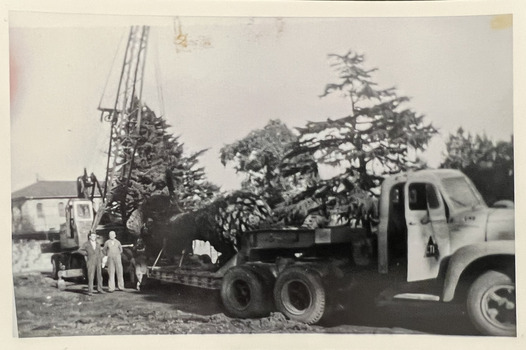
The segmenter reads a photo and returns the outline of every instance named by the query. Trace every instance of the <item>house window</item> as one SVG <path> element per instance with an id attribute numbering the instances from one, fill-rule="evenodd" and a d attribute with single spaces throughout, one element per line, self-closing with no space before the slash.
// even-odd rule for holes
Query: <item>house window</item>
<path id="1" fill-rule="evenodd" d="M 44 218 L 44 214 L 43 207 L 42 203 L 37 203 L 36 209 L 37 211 L 37 217 L 40 218 Z"/>
<path id="2" fill-rule="evenodd" d="M 58 205 L 58 209 L 59 217 L 65 217 L 65 209 L 64 204 L 63 202 L 59 202 Z"/>

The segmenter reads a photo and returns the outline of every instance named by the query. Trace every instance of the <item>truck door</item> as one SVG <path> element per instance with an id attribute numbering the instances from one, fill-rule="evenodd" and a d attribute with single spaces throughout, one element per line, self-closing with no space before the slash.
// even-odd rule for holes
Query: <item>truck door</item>
<path id="1" fill-rule="evenodd" d="M 449 255 L 450 246 L 449 241 L 449 232 L 446 217 L 445 206 L 439 191 L 432 183 L 422 182 L 408 182 L 405 186 L 405 213 L 408 233 L 407 236 L 407 281 L 415 281 L 436 278 L 438 274 L 440 263 L 443 257 Z"/>

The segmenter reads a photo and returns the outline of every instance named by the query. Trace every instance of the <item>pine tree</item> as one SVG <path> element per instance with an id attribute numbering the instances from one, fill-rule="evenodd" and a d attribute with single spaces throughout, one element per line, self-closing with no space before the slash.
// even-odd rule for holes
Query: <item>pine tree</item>
<path id="1" fill-rule="evenodd" d="M 166 176 L 167 172 L 172 174 L 174 192 L 177 196 L 175 200 L 182 210 L 193 210 L 210 202 L 218 191 L 218 187 L 208 182 L 203 168 L 197 166 L 199 156 L 203 154 L 205 150 L 192 154 L 188 156 L 184 154 L 184 145 L 168 131 L 169 126 L 164 118 L 156 116 L 154 112 L 145 105 L 141 114 L 141 122 L 140 129 L 137 135 L 131 137 L 117 136 L 122 138 L 122 144 L 117 183 L 114 189 L 112 211 L 120 215 L 125 224 L 132 212 L 136 210 L 145 199 L 157 195 L 169 195 Z M 136 126 L 137 120 L 137 111 L 129 118 L 130 122 L 129 129 L 133 130 Z M 131 175 L 127 181 L 130 164 L 132 165 Z M 134 153 L 133 164 L 130 163 Z"/>
<path id="2" fill-rule="evenodd" d="M 340 174 L 328 180 L 320 181 L 303 193 L 302 198 L 315 197 L 320 204 L 319 209 L 327 215 L 327 210 L 349 206 L 349 198 L 361 198 L 366 196 L 365 192 L 378 186 L 385 175 L 395 173 L 419 166 L 411 157 L 411 152 L 424 150 L 429 140 L 437 132 L 433 126 L 424 122 L 424 117 L 407 108 L 403 108 L 404 104 L 409 101 L 408 97 L 397 95 L 395 88 L 379 89 L 372 75 L 377 70 L 364 68 L 364 55 L 350 51 L 343 55 L 333 54 L 329 55 L 333 67 L 338 74 L 338 82 L 327 84 L 321 98 L 336 93 L 340 94 L 350 102 L 349 112 L 346 116 L 319 122 L 308 122 L 305 127 L 297 128 L 300 134 L 291 151 L 286 155 L 282 166 L 283 174 L 288 176 L 300 173 L 317 173 L 320 164 L 332 166 L 339 170 Z M 309 155 L 301 161 L 300 156 Z"/>
<path id="3" fill-rule="evenodd" d="M 510 142 L 502 141 L 495 143 L 488 138 L 486 134 L 473 136 L 471 133 L 467 133 L 460 127 L 455 134 L 450 134 L 446 142 L 447 152 L 447 157 L 441 165 L 442 168 L 449 168 L 458 169 L 465 173 L 474 183 L 488 204 L 491 204 L 498 200 L 506 199 L 509 200 L 514 200 L 514 162 L 513 137 Z"/>
<path id="4" fill-rule="evenodd" d="M 297 140 L 297 136 L 283 123 L 279 120 L 270 120 L 264 128 L 251 131 L 247 136 L 240 140 L 225 146 L 221 150 L 221 160 L 224 165 L 233 164 L 235 170 L 246 175 L 241 190 L 256 194 L 266 201 L 273 212 L 274 221 L 275 225 L 301 224 L 309 209 L 310 201 L 302 201 L 302 203 L 292 202 L 292 199 L 299 195 L 312 183 L 318 180 L 314 173 L 302 174 L 300 170 L 293 176 L 283 176 L 281 165 L 284 155 L 291 151 L 291 147 Z M 312 163 L 312 157 L 303 155 L 296 157 L 306 163 L 308 157 Z"/>

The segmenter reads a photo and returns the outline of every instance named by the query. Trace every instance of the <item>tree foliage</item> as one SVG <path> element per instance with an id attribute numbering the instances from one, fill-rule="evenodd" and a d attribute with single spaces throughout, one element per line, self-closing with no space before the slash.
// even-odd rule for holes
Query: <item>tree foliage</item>
<path id="1" fill-rule="evenodd" d="M 430 124 L 426 124 L 423 116 L 404 106 L 409 101 L 408 97 L 398 95 L 395 88 L 380 89 L 373 78 L 373 73 L 377 70 L 364 67 L 364 56 L 350 51 L 343 55 L 330 54 L 331 65 L 338 74 L 337 82 L 327 84 L 321 98 L 336 93 L 349 100 L 349 113 L 345 116 L 318 122 L 309 122 L 303 127 L 297 128 L 299 136 L 292 149 L 284 158 L 282 169 L 284 176 L 290 176 L 299 173 L 317 173 L 320 165 L 329 166 L 339 170 L 339 174 L 329 179 L 319 181 L 313 186 L 304 191 L 299 199 L 313 197 L 323 202 L 322 209 L 345 211 L 354 206 L 347 199 L 359 201 L 366 197 L 364 193 L 379 185 L 384 175 L 395 173 L 419 166 L 410 156 L 410 152 L 424 150 L 429 140 L 438 131 Z M 309 155 L 303 161 L 298 161 L 298 157 Z"/>
<path id="2" fill-rule="evenodd" d="M 118 169 L 119 176 L 114 192 L 112 210 L 121 214 L 125 222 L 134 214 L 127 226 L 131 232 L 142 237 L 147 245 L 148 254 L 155 255 L 164 247 L 166 256 L 172 257 L 183 252 L 190 253 L 192 241 L 198 239 L 207 241 L 222 254 L 221 259 L 228 259 L 234 254 L 238 246 L 242 232 L 259 227 L 271 217 L 271 210 L 259 196 L 251 191 L 239 191 L 229 194 L 220 194 L 218 187 L 206 181 L 204 168 L 198 166 L 199 157 L 204 150 L 187 156 L 184 152 L 184 145 L 168 131 L 169 126 L 164 118 L 158 117 L 146 106 L 142 113 L 140 130 L 137 137 L 123 137 L 119 140 L 123 146 Z M 126 188 L 126 173 L 133 152 L 135 156 L 130 179 Z M 130 117 L 130 130 L 136 127 L 137 113 Z M 273 159 L 269 154 L 267 160 Z"/>
<path id="3" fill-rule="evenodd" d="M 141 219 L 145 224 L 142 237 L 147 245 L 147 255 L 154 258 L 163 247 L 166 256 L 170 258 L 181 255 L 183 251 L 187 253 L 191 252 L 193 240 L 200 240 L 207 241 L 214 247 L 217 252 L 221 253 L 220 259 L 224 262 L 232 257 L 239 248 L 241 239 L 244 232 L 261 228 L 269 225 L 272 220 L 271 208 L 259 196 L 249 192 L 237 191 L 227 194 L 220 194 L 211 202 L 196 210 L 182 212 L 176 207 L 167 195 L 152 196 L 144 201 L 140 208 Z"/>
<path id="4" fill-rule="evenodd" d="M 166 176 L 167 170 L 173 174 L 173 192 L 177 197 L 174 201 L 184 210 L 196 209 L 210 201 L 218 191 L 218 187 L 208 182 L 205 175 L 204 168 L 198 166 L 199 157 L 204 151 L 197 152 L 190 155 L 184 154 L 184 145 L 168 131 L 169 126 L 164 118 L 156 116 L 154 112 L 144 105 L 141 115 L 141 125 L 138 133 L 131 132 L 121 135 L 116 135 L 122 145 L 119 159 L 116 183 L 114 187 L 112 211 L 120 214 L 125 224 L 130 215 L 140 206 L 144 199 L 155 195 L 164 194 L 168 195 Z M 137 123 L 138 114 L 136 109 L 129 119 L 129 130 L 135 130 Z M 132 155 L 134 154 L 131 175 L 127 181 Z"/>
<path id="5" fill-rule="evenodd" d="M 485 135 L 472 135 L 459 128 L 455 134 L 450 134 L 446 143 L 447 151 L 447 156 L 441 167 L 458 169 L 464 172 L 474 183 L 481 193 L 488 204 L 493 204 L 495 201 L 503 199 L 514 200 L 514 161 L 513 138 L 510 142 L 500 141 L 495 143 Z"/>
<path id="6" fill-rule="evenodd" d="M 242 189 L 260 196 L 267 201 L 271 208 L 282 202 L 294 192 L 300 182 L 299 178 L 283 177 L 279 166 L 285 154 L 290 151 L 290 146 L 297 140 L 297 136 L 283 123 L 279 120 L 270 120 L 264 128 L 251 131 L 246 137 L 231 144 L 225 145 L 220 151 L 222 165 L 232 164 L 236 171 L 246 175 L 242 183 Z"/>
<path id="7" fill-rule="evenodd" d="M 344 171 L 338 181 L 348 181 L 366 190 L 378 185 L 383 175 L 406 170 L 414 165 L 408 155 L 410 149 L 423 150 L 436 131 L 432 124 L 424 124 L 424 117 L 407 108 L 403 108 L 405 102 L 409 101 L 409 97 L 397 96 L 395 88 L 379 89 L 373 79 L 372 74 L 377 69 L 367 69 L 363 66 L 364 56 L 350 51 L 344 55 L 329 55 L 333 63 L 332 67 L 338 72 L 338 82 L 327 85 L 321 97 L 338 92 L 350 101 L 349 114 L 340 118 L 317 122 L 309 122 L 304 128 L 298 128 L 300 136 L 292 152 L 287 155 L 287 160 L 301 154 L 311 154 L 317 162 L 328 165 L 342 167 Z"/>

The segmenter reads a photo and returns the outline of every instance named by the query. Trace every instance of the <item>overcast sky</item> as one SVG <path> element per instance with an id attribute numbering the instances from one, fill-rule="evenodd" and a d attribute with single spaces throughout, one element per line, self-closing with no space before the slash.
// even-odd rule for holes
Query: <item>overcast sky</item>
<path id="1" fill-rule="evenodd" d="M 327 58 L 330 53 L 344 54 L 351 49 L 365 54 L 367 67 L 378 67 L 377 80 L 381 87 L 396 86 L 400 92 L 412 98 L 408 106 L 434 124 L 444 136 L 461 126 L 474 134 L 485 133 L 494 140 L 509 140 L 512 133 L 512 30 L 505 17 L 471 16 L 465 17 L 387 18 L 265 18 L 176 17 L 157 18 L 151 29 L 144 92 L 144 101 L 159 113 L 163 109 L 175 135 L 180 135 L 188 152 L 210 148 L 201 159 L 210 180 L 229 190 L 239 184 L 232 170 L 222 168 L 218 152 L 222 146 L 244 137 L 251 130 L 262 127 L 271 119 L 281 119 L 290 127 L 303 126 L 306 121 L 340 117 L 349 113 L 347 100 L 337 96 L 319 98 L 326 84 L 336 80 Z M 74 25 L 60 25 L 39 27 L 13 22 L 10 32 L 12 191 L 35 182 L 37 174 L 40 180 L 75 180 L 85 167 L 103 179 L 109 130 L 109 124 L 100 122 L 97 108 L 105 90 L 103 102 L 108 105 L 116 88 L 115 72 L 119 70 L 128 28 L 110 18 L 82 16 Z M 186 36 L 188 45 L 185 49 L 175 40 L 181 29 Z M 161 86 L 165 104 L 160 102 L 157 86 Z M 430 159 L 437 159 L 436 150 Z"/>

